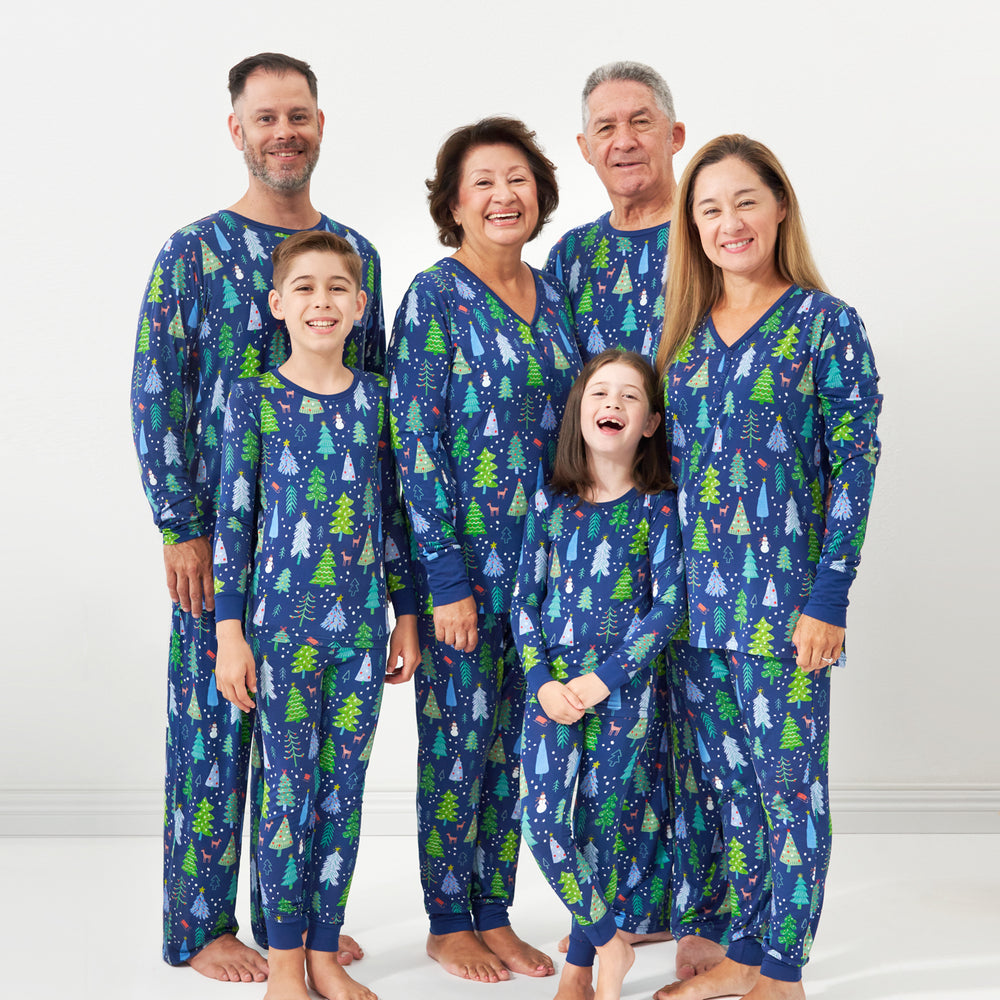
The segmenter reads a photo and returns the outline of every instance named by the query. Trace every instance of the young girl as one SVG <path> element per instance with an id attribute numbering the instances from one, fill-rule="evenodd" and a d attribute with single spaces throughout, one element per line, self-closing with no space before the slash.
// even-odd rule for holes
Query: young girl
<path id="1" fill-rule="evenodd" d="M 591 996 L 593 957 L 600 957 L 596 1000 L 616 999 L 635 956 L 617 927 L 610 905 L 616 893 L 614 846 L 623 801 L 653 713 L 652 665 L 685 615 L 680 534 L 655 374 L 640 354 L 608 350 L 589 360 L 569 393 L 551 484 L 537 492 L 526 519 L 518 577 L 511 610 L 514 635 L 526 674 L 529 692 L 522 737 L 521 798 L 524 836 L 541 868 L 574 916 L 559 997 Z M 571 817 L 574 788 L 579 774 L 576 817 Z"/>
<path id="2" fill-rule="evenodd" d="M 264 777 L 263 801 L 252 825 L 269 949 L 268 996 L 282 1000 L 307 1000 L 306 973 L 314 990 L 327 997 L 373 1000 L 375 995 L 350 978 L 337 961 L 339 937 L 357 852 L 364 780 L 381 701 L 382 684 L 409 680 L 419 659 L 406 534 L 398 508 L 394 467 L 388 444 L 388 384 L 383 377 L 343 365 L 344 340 L 364 310 L 360 259 L 346 240 L 323 230 L 295 233 L 275 249 L 271 310 L 286 326 L 292 350 L 287 362 L 270 372 L 234 382 L 225 416 L 224 461 L 214 552 L 218 654 L 216 673 L 219 694 L 247 713 L 257 708 L 256 734 Z M 390 638 L 387 634 L 387 594 L 391 596 L 398 620 Z M 200 832 L 209 834 L 212 817 L 209 809 Z"/>

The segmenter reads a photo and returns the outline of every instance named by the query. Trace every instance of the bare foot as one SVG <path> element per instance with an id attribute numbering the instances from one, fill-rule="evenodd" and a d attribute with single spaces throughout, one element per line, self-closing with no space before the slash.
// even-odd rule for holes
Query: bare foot
<path id="1" fill-rule="evenodd" d="M 625 939 L 623 932 L 618 931 L 608 943 L 596 949 L 598 958 L 598 973 L 595 1000 L 620 1000 L 624 979 L 635 960 L 634 949 Z"/>
<path id="2" fill-rule="evenodd" d="M 795 982 L 778 981 L 766 976 L 760 976 L 756 984 L 743 1000 L 805 1000 L 806 995 L 801 981 Z"/>
<path id="3" fill-rule="evenodd" d="M 459 931 L 441 935 L 429 934 L 426 947 L 428 956 L 435 960 L 449 973 L 457 977 L 477 982 L 494 983 L 510 979 L 510 974 L 499 957 L 495 954 L 471 931 Z"/>
<path id="4" fill-rule="evenodd" d="M 760 978 L 759 967 L 742 965 L 725 957 L 717 966 L 685 981 L 679 981 L 661 988 L 654 995 L 654 1000 L 710 1000 L 717 997 L 744 997 L 755 985 Z"/>
<path id="5" fill-rule="evenodd" d="M 553 1000 L 594 1000 L 595 996 L 593 985 L 593 968 L 574 965 L 567 962 L 563 967 L 557 992 Z"/>
<path id="6" fill-rule="evenodd" d="M 307 949 L 305 953 L 305 961 L 309 986 L 317 993 L 329 1000 L 377 1000 L 376 994 L 349 976 L 340 963 L 339 953 L 325 952 Z"/>
<path id="7" fill-rule="evenodd" d="M 364 956 L 363 950 L 353 937 L 342 933 L 339 938 L 339 949 L 337 955 L 337 961 L 342 966 L 350 965 L 354 960 L 361 960 Z"/>
<path id="8" fill-rule="evenodd" d="M 710 970 L 720 963 L 725 956 L 725 949 L 718 943 L 697 935 L 683 935 L 678 941 L 675 965 L 675 971 L 679 980 L 683 981 Z"/>
<path id="9" fill-rule="evenodd" d="M 520 939 L 509 925 L 479 932 L 479 936 L 488 949 L 501 960 L 506 967 L 514 972 L 535 977 L 543 977 L 553 975 L 555 970 L 551 958 Z"/>
<path id="10" fill-rule="evenodd" d="M 639 946 L 650 943 L 673 940 L 673 936 L 669 930 L 665 930 L 646 934 L 639 934 L 619 929 L 618 933 L 623 936 L 626 942 L 634 946 Z M 557 950 L 564 954 L 568 952 L 569 938 L 568 934 L 557 942 Z"/>
<path id="11" fill-rule="evenodd" d="M 309 1000 L 305 977 L 305 964 L 304 949 L 300 947 L 293 949 L 269 949 L 269 961 L 270 974 L 268 978 L 268 985 L 264 1000 Z"/>
<path id="12" fill-rule="evenodd" d="M 188 960 L 187 964 L 201 975 L 211 979 L 233 982 L 264 982 L 268 977 L 268 964 L 266 959 L 257 951 L 243 944 L 233 934 L 225 934 L 213 940 Z"/>

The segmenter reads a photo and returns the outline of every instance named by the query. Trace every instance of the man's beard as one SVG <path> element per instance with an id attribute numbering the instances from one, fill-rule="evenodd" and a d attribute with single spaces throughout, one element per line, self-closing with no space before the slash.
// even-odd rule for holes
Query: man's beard
<path id="1" fill-rule="evenodd" d="M 247 145 L 244 149 L 245 163 L 251 175 L 275 191 L 290 192 L 300 191 L 308 185 L 319 156 L 319 146 L 316 147 L 297 173 L 293 174 L 282 171 L 272 173 L 267 162 L 267 153 L 260 156 Z"/>

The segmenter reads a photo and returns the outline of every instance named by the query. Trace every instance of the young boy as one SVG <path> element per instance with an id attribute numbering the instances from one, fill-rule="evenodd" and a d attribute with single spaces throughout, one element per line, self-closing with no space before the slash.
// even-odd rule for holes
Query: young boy
<path id="1" fill-rule="evenodd" d="M 344 340 L 365 309 L 360 258 L 342 237 L 316 230 L 297 233 L 275 248 L 270 310 L 287 327 L 291 357 L 277 369 L 233 383 L 224 423 L 223 462 L 214 557 L 218 649 L 217 690 L 237 708 L 249 711 L 257 698 L 257 734 L 265 783 L 257 843 L 258 871 L 269 942 L 268 998 L 306 1000 L 306 973 L 315 991 L 329 998 L 374 998 L 337 963 L 338 939 L 356 856 L 364 779 L 381 700 L 382 683 L 409 681 L 420 658 L 405 525 L 397 503 L 396 481 L 388 430 L 387 381 L 382 377 L 343 366 Z M 396 618 L 385 669 L 387 590 L 392 596 Z"/>

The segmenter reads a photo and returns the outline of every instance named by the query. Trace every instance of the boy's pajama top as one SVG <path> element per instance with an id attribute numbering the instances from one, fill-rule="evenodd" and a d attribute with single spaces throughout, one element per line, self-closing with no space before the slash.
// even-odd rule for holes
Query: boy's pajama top
<path id="1" fill-rule="evenodd" d="M 625 844 L 618 836 L 626 793 L 637 769 L 643 768 L 643 751 L 656 709 L 652 683 L 655 662 L 685 615 L 683 565 L 674 491 L 644 496 L 633 489 L 616 500 L 594 504 L 544 488 L 536 493 L 526 519 L 519 570 L 510 613 L 514 636 L 525 672 L 529 694 L 524 715 L 521 794 L 524 835 L 548 881 L 561 896 L 574 916 L 568 962 L 584 966 L 593 964 L 594 950 L 613 937 L 624 896 L 618 892 L 642 878 L 637 857 L 624 856 Z M 537 697 L 542 686 L 552 680 L 565 681 L 594 671 L 610 690 L 610 695 L 574 725 L 560 725 L 547 717 Z M 657 830 L 662 820 L 648 804 L 642 815 L 631 816 L 631 825 Z M 660 884 L 661 896 L 671 887 Z"/>
<path id="2" fill-rule="evenodd" d="M 706 316 L 665 374 L 667 407 L 686 556 L 691 645 L 684 680 L 689 713 L 681 723 L 686 740 L 694 739 L 706 767 L 723 793 L 721 810 L 727 844 L 732 920 L 730 958 L 762 966 L 766 976 L 799 979 L 818 921 L 830 843 L 827 787 L 829 672 L 805 673 L 796 666 L 790 638 L 801 614 L 838 626 L 845 625 L 848 590 L 858 566 L 880 449 L 875 427 L 882 401 L 866 331 L 855 310 L 827 294 L 792 286 L 749 331 L 727 348 Z"/>
<path id="3" fill-rule="evenodd" d="M 641 782 L 647 769 L 654 779 L 646 790 L 631 787 L 626 812 L 651 808 L 662 822 L 655 830 L 624 821 L 619 833 L 629 852 L 637 857 L 642 878 L 624 888 L 625 903 L 620 916 L 624 929 L 640 933 L 670 930 L 677 938 L 694 932 L 718 941 L 725 932 L 727 917 L 717 912 L 724 900 L 727 889 L 718 849 L 721 833 L 711 787 L 701 779 L 700 764 L 690 748 L 672 741 L 671 704 L 678 708 L 683 694 L 669 685 L 676 672 L 675 661 L 684 654 L 679 643 L 671 643 L 667 653 L 667 672 L 654 677 L 658 711 L 652 722 L 642 767 L 635 772 Z M 612 346 L 640 353 L 654 365 L 662 331 L 670 222 L 640 230 L 618 230 L 611 225 L 610 211 L 593 222 L 571 229 L 552 247 L 544 269 L 566 285 L 575 317 L 579 347 L 585 360 Z M 695 826 L 682 826 L 682 837 L 673 838 L 674 816 L 702 817 Z M 674 868 L 679 871 L 681 888 L 678 896 L 664 898 L 663 888 L 674 880 Z M 671 773 L 688 775 L 683 782 L 664 785 Z"/>
<path id="4" fill-rule="evenodd" d="M 390 348 L 390 401 L 395 448 L 418 561 L 414 571 L 422 612 L 419 622 L 423 659 L 415 677 L 418 730 L 418 835 L 425 904 L 434 934 L 504 925 L 514 886 L 520 818 L 517 794 L 517 743 L 521 727 L 524 682 L 510 634 L 508 610 L 529 499 L 549 474 L 566 396 L 581 366 L 566 296 L 557 284 L 535 271 L 536 309 L 530 322 L 518 316 L 460 262 L 447 257 L 415 277 L 397 313 Z M 479 609 L 479 644 L 473 653 L 463 653 L 436 641 L 431 609 L 472 595 Z"/>
<path id="5" fill-rule="evenodd" d="M 259 826 L 255 828 L 257 868 L 270 945 L 281 948 L 298 947 L 306 930 L 308 947 L 335 952 L 356 856 L 365 772 L 375 732 L 385 669 L 387 592 L 392 594 L 396 615 L 416 613 L 405 525 L 397 500 L 394 463 L 388 442 L 387 383 L 383 376 L 356 371 L 351 387 L 335 396 L 308 393 L 274 370 L 233 384 L 225 419 L 224 456 L 214 547 L 217 621 L 243 618 L 258 670 L 257 723 L 264 784 Z"/>
<path id="6" fill-rule="evenodd" d="M 172 234 L 155 260 L 139 319 L 131 391 L 133 434 L 145 492 L 166 545 L 213 534 L 222 461 L 223 421 L 231 382 L 282 363 L 287 357 L 287 335 L 266 304 L 272 276 L 270 253 L 290 233 L 222 210 Z M 180 965 L 213 938 L 239 929 L 234 913 L 252 720 L 218 698 L 214 680 L 215 628 L 211 611 L 197 618 L 174 605 L 168 664 L 168 710 L 164 832 L 164 959 Z M 382 313 L 380 263 L 376 249 L 359 234 L 322 215 L 317 228 L 335 232 L 356 246 L 363 261 L 368 302 L 364 319 L 355 326 L 345 346 L 345 362 L 380 372 L 384 363 L 384 325 Z M 192 827 L 203 799 L 214 810 L 213 835 L 207 838 Z M 253 884 L 251 892 L 254 937 L 266 947 L 266 935 Z"/>

